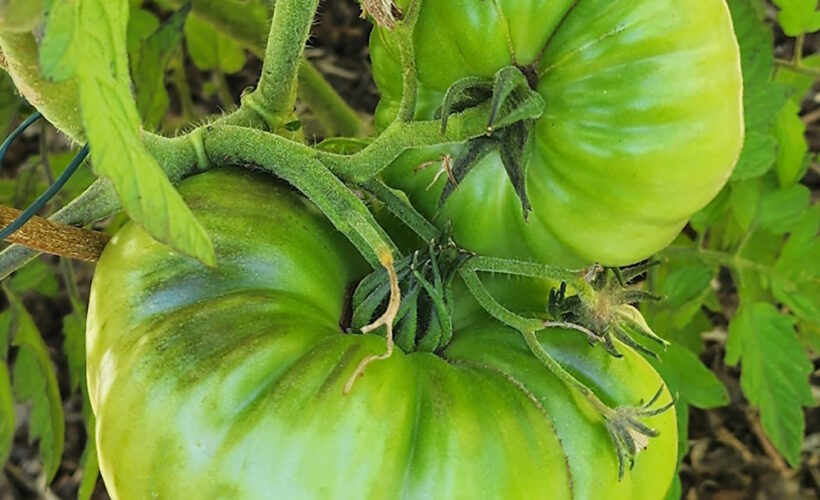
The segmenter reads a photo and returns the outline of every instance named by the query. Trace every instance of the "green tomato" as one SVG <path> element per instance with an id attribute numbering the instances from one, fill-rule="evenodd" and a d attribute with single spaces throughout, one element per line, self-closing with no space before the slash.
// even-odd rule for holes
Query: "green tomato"
<path id="1" fill-rule="evenodd" d="M 363 357 L 384 352 L 384 337 L 344 333 L 339 325 L 347 288 L 367 270 L 349 243 L 306 201 L 268 178 L 233 170 L 216 170 L 185 180 L 180 192 L 213 239 L 220 266 L 212 270 L 155 242 L 138 225 L 127 225 L 113 238 L 99 262 L 92 286 L 87 335 L 88 379 L 102 476 L 113 498 L 531 498 L 600 498 L 647 499 L 663 497 L 674 474 L 677 442 L 674 411 L 644 420 L 662 433 L 637 458 L 634 468 L 619 482 L 617 457 L 598 412 L 574 389 L 570 389 L 533 358 L 515 332 L 477 313 L 458 321 L 454 340 L 438 354 L 395 352 L 391 358 L 371 364 L 346 396 L 343 387 Z M 650 397 L 663 382 L 644 359 L 630 352 L 616 360 L 574 332 L 551 330 L 541 334 L 541 343 L 555 358 L 610 405 L 635 404 Z"/>
<path id="2" fill-rule="evenodd" d="M 440 223 L 452 222 L 455 238 L 464 246 L 480 253 L 529 258 L 572 265 L 595 260 L 607 265 L 625 265 L 646 258 L 671 242 L 693 213 L 705 206 L 726 183 L 743 143 L 742 86 L 739 52 L 725 0 L 424 0 L 414 39 L 419 83 L 416 119 L 432 119 L 450 85 L 467 75 L 490 78 L 500 69 L 514 64 L 529 71 L 547 107 L 536 123 L 528 164 L 527 187 L 533 210 L 527 221 L 497 153 L 489 156 L 465 178 L 437 216 Z M 376 28 L 371 40 L 374 77 L 383 97 L 376 114 L 377 127 L 384 128 L 395 118 L 403 89 L 398 51 L 385 30 Z M 384 174 L 389 184 L 407 191 L 415 205 L 428 216 L 435 215 L 445 176 L 429 190 L 436 168 L 414 173 L 419 164 L 444 152 L 437 150 L 404 155 Z"/>

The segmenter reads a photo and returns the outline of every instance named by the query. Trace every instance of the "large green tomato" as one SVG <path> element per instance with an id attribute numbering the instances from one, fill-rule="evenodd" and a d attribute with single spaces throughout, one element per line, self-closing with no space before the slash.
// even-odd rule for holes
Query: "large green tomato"
<path id="1" fill-rule="evenodd" d="M 619 483 L 617 458 L 600 416 L 578 392 L 571 390 L 534 359 L 514 331 L 476 313 L 459 320 L 454 340 L 438 354 L 396 352 L 390 359 L 371 364 L 346 397 L 342 388 L 362 358 L 385 350 L 383 337 L 344 333 L 339 327 L 347 287 L 366 270 L 350 244 L 306 201 L 268 178 L 232 170 L 215 170 L 184 181 L 180 192 L 214 240 L 220 267 L 212 270 L 155 242 L 138 225 L 128 225 L 114 237 L 101 258 L 93 282 L 88 322 L 88 381 L 93 409 L 97 418 L 97 444 L 103 478 L 114 499 L 231 498 L 586 498 L 655 499 L 663 497 L 672 479 L 677 455 L 676 421 L 672 410 L 644 421 L 661 432 L 637 458 L 635 465 Z M 663 382 L 643 358 L 626 351 L 623 359 L 613 358 L 574 332 L 551 330 L 540 335 L 542 344 L 552 355 L 610 405 L 635 404 L 652 396 Z"/>
<path id="2" fill-rule="evenodd" d="M 501 68 L 516 64 L 532 74 L 535 88 L 546 101 L 545 113 L 536 123 L 526 185 L 534 211 L 525 223 L 520 204 L 497 153 L 491 155 L 466 177 L 437 218 L 442 224 L 451 220 L 456 239 L 466 247 L 483 254 L 525 257 L 571 265 L 595 260 L 608 265 L 625 265 L 645 258 L 669 244 L 691 216 L 714 197 L 728 179 L 743 141 L 742 86 L 739 54 L 728 9 L 723 0 L 424 0 L 414 38 L 420 89 L 416 118 L 431 120 L 447 89 L 464 76 L 491 77 Z M 383 128 L 395 117 L 403 89 L 398 52 L 383 29 L 376 29 L 371 39 L 374 78 L 383 96 L 376 114 L 377 127 Z M 433 216 L 446 176 L 433 188 L 427 189 L 437 169 L 412 172 L 423 161 L 435 158 L 441 151 L 408 154 L 385 173 L 388 183 L 406 191 L 420 210 Z"/>

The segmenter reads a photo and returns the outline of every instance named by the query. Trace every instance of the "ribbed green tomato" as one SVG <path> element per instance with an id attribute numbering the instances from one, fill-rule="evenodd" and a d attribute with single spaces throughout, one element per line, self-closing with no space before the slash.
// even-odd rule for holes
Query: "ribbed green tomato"
<path id="1" fill-rule="evenodd" d="M 533 208 L 528 224 L 498 155 L 492 154 L 467 176 L 443 208 L 438 221 L 452 221 L 455 237 L 461 244 L 479 253 L 525 257 L 568 264 L 594 260 L 609 265 L 624 265 L 646 258 L 671 242 L 692 215 L 716 195 L 727 180 L 740 151 L 743 137 L 742 82 L 738 48 L 725 0 L 424 0 L 415 37 L 419 92 L 417 119 L 432 119 L 448 87 L 465 76 L 491 77 L 500 69 L 514 64 L 537 74 L 535 87 L 546 102 L 545 114 L 536 122 L 526 185 Z M 396 114 L 403 88 L 398 53 L 382 29 L 376 29 L 371 39 L 374 78 L 383 96 L 375 116 L 378 128 L 386 127 Z M 442 151 L 427 151 L 427 155 L 411 154 L 400 160 L 385 174 L 389 184 L 407 191 L 413 201 L 425 214 L 434 215 L 446 175 L 428 191 L 435 167 L 414 175 L 413 169 Z"/>
<path id="2" fill-rule="evenodd" d="M 677 455 L 674 411 L 645 420 L 662 433 L 637 458 L 635 466 L 619 483 L 617 458 L 600 416 L 582 396 L 559 381 L 530 354 L 515 332 L 475 313 L 458 323 L 454 340 L 440 354 L 396 352 L 389 360 L 372 363 L 347 397 L 342 388 L 362 357 L 384 351 L 384 338 L 343 333 L 339 325 L 346 289 L 366 269 L 353 249 L 308 202 L 268 178 L 232 170 L 216 170 L 186 180 L 179 189 L 214 241 L 220 267 L 212 270 L 155 242 L 137 225 L 128 225 L 114 237 L 101 258 L 94 277 L 88 321 L 88 382 L 97 424 L 97 443 L 103 479 L 114 499 L 165 498 L 586 498 L 661 499 L 672 479 Z M 609 405 L 635 404 L 650 397 L 663 382 L 642 358 L 626 351 L 623 359 L 612 358 L 576 333 L 550 330 L 540 335 L 543 346 Z"/>

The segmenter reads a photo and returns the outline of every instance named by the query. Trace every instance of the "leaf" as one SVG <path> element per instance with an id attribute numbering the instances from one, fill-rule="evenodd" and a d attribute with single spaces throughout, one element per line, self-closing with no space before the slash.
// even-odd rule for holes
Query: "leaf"
<path id="1" fill-rule="evenodd" d="M 4 464 L 8 459 L 13 446 L 15 430 L 15 409 L 10 376 L 8 366 L 3 358 L 0 362 L 0 465 Z"/>
<path id="2" fill-rule="evenodd" d="M 779 145 L 775 166 L 780 185 L 785 187 L 798 183 L 805 173 L 809 165 L 809 161 L 807 161 L 808 145 L 805 135 L 806 129 L 804 124 L 799 115 L 800 109 L 799 105 L 789 101 L 777 116 L 777 120 L 774 127 L 774 132 Z"/>
<path id="3" fill-rule="evenodd" d="M 759 0 L 729 0 L 728 4 L 730 8 L 741 54 L 741 61 L 744 85 L 744 110 L 746 130 L 746 138 L 737 169 L 732 178 L 737 181 L 766 174 L 774 163 L 773 154 L 776 150 L 771 146 L 777 142 L 771 129 L 775 119 L 793 91 L 788 85 L 773 82 L 774 67 L 773 34 L 765 19 L 765 13 Z"/>
<path id="4" fill-rule="evenodd" d="M 12 122 L 16 116 L 22 102 L 20 98 L 17 94 L 13 83 L 9 75 L 4 72 L 0 72 L 0 131 L 5 135 L 11 128 Z"/>
<path id="5" fill-rule="evenodd" d="M 160 20 L 152 13 L 138 7 L 130 10 L 126 39 L 127 39 L 127 50 L 130 55 L 139 49 L 142 42 L 147 39 L 159 29 L 160 25 Z"/>
<path id="6" fill-rule="evenodd" d="M 762 184 L 755 179 L 745 181 L 731 185 L 731 192 L 729 202 L 734 218 L 740 226 L 743 231 L 748 231 L 756 217 L 758 212 L 759 202 L 762 190 Z"/>
<path id="7" fill-rule="evenodd" d="M 782 66 L 778 68 L 775 76 L 775 80 L 790 87 L 793 91 L 790 100 L 794 103 L 800 105 L 811 89 L 815 82 L 815 77 L 795 70 L 787 66 Z M 802 58 L 801 66 L 805 68 L 816 69 L 820 69 L 820 54 L 815 54 Z"/>
<path id="8" fill-rule="evenodd" d="M 196 17 L 190 16 L 185 25 L 185 35 L 187 48 L 192 60 L 197 67 L 203 71 L 216 70 L 231 74 L 241 71 L 246 62 L 245 53 L 241 45 L 221 33 L 205 22 Z"/>
<path id="9" fill-rule="evenodd" d="M 63 81 L 71 79 L 75 74 L 76 66 L 82 55 L 81 43 L 77 35 L 77 20 L 79 3 L 83 0 L 55 0 L 50 3 L 47 12 L 45 33 L 39 45 L 39 60 L 40 70 L 45 78 L 55 81 Z"/>
<path id="10" fill-rule="evenodd" d="M 753 131 L 747 133 L 743 149 L 731 177 L 731 181 L 740 181 L 761 176 L 767 173 L 775 163 L 778 155 L 778 141 L 772 134 L 763 134 Z"/>
<path id="11" fill-rule="evenodd" d="M 81 388 L 85 383 L 85 327 L 86 319 L 85 308 L 83 305 L 72 300 L 73 309 L 69 314 L 63 317 L 63 332 L 64 338 L 63 351 L 67 357 L 71 390 L 75 391 Z"/>
<path id="12" fill-rule="evenodd" d="M 35 259 L 14 273 L 12 278 L 8 280 L 6 286 L 10 289 L 17 292 L 26 292 L 33 291 L 38 293 L 47 297 L 55 297 L 59 291 L 59 285 L 55 276 L 51 269 L 44 263 L 42 259 Z"/>
<path id="13" fill-rule="evenodd" d="M 730 205 L 730 189 L 723 189 L 706 207 L 692 216 L 690 223 L 695 230 L 699 233 L 703 233 L 725 215 L 729 209 Z"/>
<path id="14" fill-rule="evenodd" d="M 137 105 L 145 127 L 153 129 L 157 128 L 165 115 L 170 105 L 170 99 L 167 92 L 165 82 L 166 69 L 171 59 L 178 47 L 183 37 L 183 27 L 187 16 L 191 9 L 190 3 L 176 12 L 140 45 L 131 61 L 132 73 L 137 96 Z"/>
<path id="15" fill-rule="evenodd" d="M 727 344 L 726 362 L 732 366 L 742 361 L 741 384 L 744 393 L 751 404 L 760 410 L 761 422 L 767 435 L 792 466 L 798 466 L 800 462 L 800 452 L 805 426 L 803 407 L 816 405 L 808 379 L 814 368 L 807 358 L 794 329 L 796 321 L 793 317 L 781 314 L 773 305 L 761 302 L 748 305 L 743 305 L 728 327 L 730 340 Z"/>
<path id="16" fill-rule="evenodd" d="M 703 291 L 708 288 L 715 273 L 713 268 L 704 264 L 696 264 L 678 268 L 671 272 L 664 282 L 660 292 L 664 298 L 664 306 L 672 309 L 680 307 L 701 295 Z"/>
<path id="17" fill-rule="evenodd" d="M 820 256 L 820 238 L 818 234 L 820 227 L 820 207 L 816 206 L 804 214 L 782 249 L 774 269 L 771 286 L 773 295 L 781 302 L 788 306 L 796 316 L 820 325 Z"/>
<path id="18" fill-rule="evenodd" d="M 817 12 L 818 0 L 773 0 L 774 4 L 781 9 L 778 15 L 778 20 L 785 34 L 795 37 L 807 33 L 811 33 L 820 30 L 820 13 Z"/>
<path id="19" fill-rule="evenodd" d="M 794 185 L 788 188 L 765 192 L 761 197 L 758 218 L 758 226 L 775 234 L 785 234 L 789 232 L 808 209 L 811 201 L 811 191 L 804 185 Z"/>
<path id="20" fill-rule="evenodd" d="M 77 70 L 83 119 L 91 146 L 91 155 L 96 172 L 111 179 L 126 212 L 154 238 L 198 259 L 209 266 L 215 266 L 215 252 L 208 236 L 142 143 L 139 115 L 130 90 L 131 84 L 126 49 L 126 28 L 129 3 L 100 0 L 55 0 L 53 8 L 76 5 L 74 43 L 81 44 L 81 50 L 69 58 Z M 65 34 L 48 24 L 46 37 Z M 61 30 L 67 30 L 63 24 L 57 24 Z"/>
<path id="21" fill-rule="evenodd" d="M 726 406 L 730 401 L 728 390 L 712 371 L 704 365 L 696 355 L 677 343 L 671 343 L 667 350 L 662 356 L 661 361 L 650 360 L 669 387 L 670 391 L 679 393 L 681 400 L 700 409 L 706 409 Z"/>
<path id="22" fill-rule="evenodd" d="M 53 479 L 59 467 L 64 447 L 65 428 L 63 411 L 56 374 L 46 346 L 30 315 L 17 295 L 6 289 L 6 294 L 17 321 L 17 329 L 12 343 L 19 348 L 13 370 L 13 383 L 15 395 L 18 401 L 31 401 L 31 414 L 29 420 L 29 439 L 33 442 L 39 439 L 39 449 L 43 462 L 47 483 Z"/>

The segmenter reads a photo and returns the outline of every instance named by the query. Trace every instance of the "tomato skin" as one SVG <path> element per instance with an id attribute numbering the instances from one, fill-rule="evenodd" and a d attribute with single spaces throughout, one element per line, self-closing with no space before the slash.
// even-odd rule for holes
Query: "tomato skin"
<path id="1" fill-rule="evenodd" d="M 498 155 L 494 153 L 468 175 L 437 217 L 442 224 L 451 219 L 456 237 L 465 247 L 484 254 L 527 257 L 569 265 L 594 261 L 609 265 L 625 265 L 644 259 L 670 243 L 694 212 L 706 205 L 726 183 L 743 142 L 742 87 L 739 53 L 725 0 L 641 0 L 517 1 L 427 0 L 423 5 L 415 38 L 419 88 L 417 119 L 431 119 L 449 86 L 465 76 L 492 77 L 502 66 L 531 66 L 540 74 L 536 87 L 547 103 L 544 115 L 537 122 L 526 186 L 534 209 L 527 223 Z M 376 114 L 377 127 L 385 127 L 395 117 L 402 90 L 398 53 L 383 30 L 375 29 L 371 41 L 374 77 L 383 97 Z M 433 167 L 416 176 L 413 172 L 419 159 L 407 155 L 384 174 L 389 183 L 408 192 L 416 206 L 432 217 L 446 177 L 427 190 L 435 173 Z M 425 159 L 434 159 L 440 152 L 430 151 Z"/>
<path id="2" fill-rule="evenodd" d="M 270 178 L 221 168 L 189 179 L 179 187 L 184 199 L 213 238 L 220 266 L 212 270 L 153 241 L 137 225 L 129 225 L 116 235 L 100 259 L 92 286 L 87 339 L 89 393 L 97 421 L 97 444 L 103 477 L 113 498 L 395 498 L 598 498 L 605 487 L 609 498 L 662 498 L 674 474 L 677 441 L 674 411 L 644 421 L 661 432 L 620 483 L 617 479 L 617 459 L 599 415 L 582 396 L 562 383 L 532 357 L 517 333 L 472 310 L 476 304 L 461 300 L 466 314 L 459 317 L 454 340 L 441 354 L 396 352 L 391 359 L 372 364 L 347 397 L 341 393 L 345 383 L 363 356 L 384 351 L 383 337 L 343 334 L 338 326 L 346 286 L 367 271 L 361 258 L 312 206 Z M 609 404 L 635 404 L 650 397 L 663 382 L 645 360 L 628 351 L 623 359 L 612 358 L 574 332 L 551 330 L 540 335 L 546 349 Z"/>

